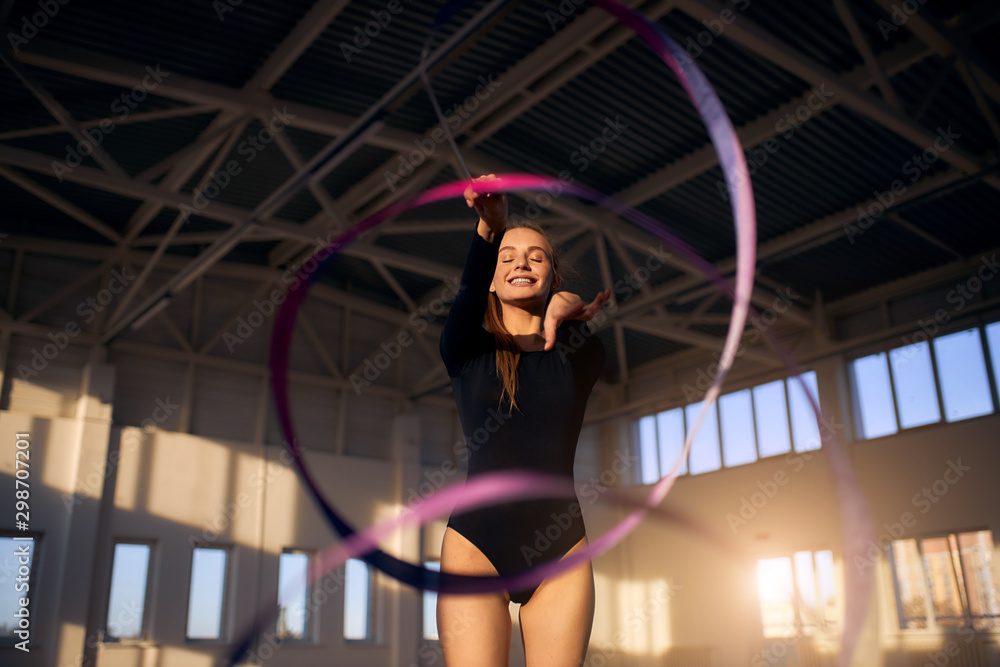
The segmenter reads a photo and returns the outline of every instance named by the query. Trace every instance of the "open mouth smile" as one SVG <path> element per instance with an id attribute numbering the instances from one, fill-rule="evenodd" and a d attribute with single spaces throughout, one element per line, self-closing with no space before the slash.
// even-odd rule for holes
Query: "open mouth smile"
<path id="1" fill-rule="evenodd" d="M 509 284 L 516 286 L 529 286 L 533 285 L 537 282 L 535 278 L 523 277 L 516 277 L 509 280 Z"/>

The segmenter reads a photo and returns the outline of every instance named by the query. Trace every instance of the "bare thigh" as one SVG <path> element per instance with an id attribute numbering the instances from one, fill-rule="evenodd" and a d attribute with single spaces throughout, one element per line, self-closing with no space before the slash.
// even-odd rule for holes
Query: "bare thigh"
<path id="1" fill-rule="evenodd" d="M 438 595 L 437 612 L 438 631 L 445 664 L 457 667 L 508 667 L 512 627 L 509 608 L 509 595 L 504 591 L 470 595 Z M 450 527 L 445 531 L 442 547 L 441 566 L 443 571 L 459 574 L 478 575 L 497 575 L 496 569 L 481 551 L 465 537 Z"/>
<path id="2" fill-rule="evenodd" d="M 526 659 L 526 667 L 579 667 L 583 663 L 588 647 L 594 618 L 595 600 L 594 578 L 591 563 L 587 561 L 566 572 L 544 580 L 529 600 L 519 608 L 519 618 Z M 583 537 L 566 555 L 574 554 L 586 546 L 587 540 Z"/>

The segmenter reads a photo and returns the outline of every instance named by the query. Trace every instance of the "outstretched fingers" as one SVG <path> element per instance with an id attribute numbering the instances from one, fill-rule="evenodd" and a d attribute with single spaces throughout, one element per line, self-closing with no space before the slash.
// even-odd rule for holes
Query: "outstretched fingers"
<path id="1" fill-rule="evenodd" d="M 591 302 L 582 307 L 580 315 L 577 319 L 588 321 L 600 310 L 610 297 L 612 289 L 608 288 L 599 293 L 595 299 Z"/>

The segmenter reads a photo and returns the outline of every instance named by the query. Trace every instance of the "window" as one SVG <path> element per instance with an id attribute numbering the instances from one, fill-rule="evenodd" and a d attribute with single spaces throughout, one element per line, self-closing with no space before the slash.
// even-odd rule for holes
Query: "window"
<path id="1" fill-rule="evenodd" d="M 436 617 L 437 593 L 433 591 L 423 591 L 423 636 L 424 640 L 428 640 L 435 641 L 439 639 Z M 435 571 L 440 571 L 440 561 L 424 561 L 424 566 Z"/>
<path id="2" fill-rule="evenodd" d="M 760 458 L 788 453 L 793 447 L 798 452 L 820 449 L 821 444 L 820 430 L 812 405 L 800 384 L 800 379 L 816 399 L 818 405 L 816 372 L 810 371 L 801 375 L 722 395 L 710 409 L 692 444 L 688 459 L 681 462 L 678 474 L 697 474 L 753 462 Z M 682 450 L 685 437 L 693 426 L 702 405 L 698 402 L 640 418 L 634 425 L 634 435 L 640 461 L 639 479 L 641 484 L 651 484 L 667 474 L 675 463 Z"/>
<path id="3" fill-rule="evenodd" d="M 754 462 L 757 458 L 752 397 L 750 389 L 721 396 L 719 400 L 721 431 L 723 446 L 723 458 L 727 467 Z"/>
<path id="4" fill-rule="evenodd" d="M 109 640 L 132 639 L 141 639 L 144 635 L 145 629 L 144 625 L 148 588 L 148 576 L 152 547 L 151 543 L 117 542 L 114 549 L 108 611 L 106 623 L 106 636 Z"/>
<path id="5" fill-rule="evenodd" d="M 896 395 L 900 426 L 906 428 L 939 422 L 941 419 L 929 344 L 925 341 L 892 350 L 889 354 L 893 380 L 897 390 Z"/>
<path id="6" fill-rule="evenodd" d="M 186 636 L 189 639 L 208 640 L 221 638 L 226 588 L 227 550 L 220 548 L 197 548 L 193 549 Z"/>
<path id="7" fill-rule="evenodd" d="M 372 636 L 372 625 L 371 620 L 373 608 L 373 579 L 370 566 L 364 560 L 351 558 L 345 563 L 345 599 L 344 622 L 344 638 L 348 640 L 370 640 Z"/>
<path id="8" fill-rule="evenodd" d="M 18 628 L 19 613 L 23 615 L 20 599 L 26 597 L 29 601 L 26 617 L 31 618 L 34 610 L 30 603 L 35 597 L 32 592 L 36 587 L 35 577 L 36 573 L 36 537 L 25 537 L 24 532 L 16 535 L 0 535 L 0 646 L 19 644 L 22 640 L 15 632 Z M 27 576 L 23 576 L 21 568 L 27 568 Z"/>
<path id="9" fill-rule="evenodd" d="M 279 558 L 278 613 L 276 632 L 277 636 L 283 639 L 304 640 L 308 639 L 309 608 L 308 603 L 308 576 L 310 560 L 309 553 L 297 550 L 284 550 Z"/>
<path id="10" fill-rule="evenodd" d="M 978 328 L 963 331 L 934 339 L 934 348 L 938 363 L 946 420 L 952 422 L 988 414 L 993 412 L 993 403 L 989 386 L 982 343 Z"/>
<path id="11" fill-rule="evenodd" d="M 884 352 L 852 361 L 853 378 L 857 396 L 857 403 L 860 415 L 860 431 L 864 438 L 870 439 L 896 433 L 898 429 L 895 417 L 891 382 Z"/>
<path id="12" fill-rule="evenodd" d="M 678 408 L 660 413 L 656 416 L 659 459 L 659 477 L 665 476 L 676 463 L 682 452 L 685 439 L 684 412 Z M 688 463 L 685 457 L 678 468 L 678 474 L 686 474 L 688 470 Z"/>
<path id="13" fill-rule="evenodd" d="M 892 543 L 890 560 L 896 597 L 900 630 L 958 627 L 970 627 L 976 630 L 1000 630 L 1000 587 L 994 580 L 992 569 L 993 542 L 991 530 L 981 530 L 915 539 L 896 540 Z"/>
<path id="14" fill-rule="evenodd" d="M 754 387 L 753 393 L 759 453 L 762 458 L 787 453 L 791 448 L 786 394 L 784 382 L 780 380 Z"/>
<path id="15" fill-rule="evenodd" d="M 803 384 L 815 402 L 817 408 L 819 404 L 818 384 L 815 372 L 810 371 L 795 377 L 788 378 L 787 383 L 790 416 L 791 420 L 793 445 L 796 452 L 813 451 L 821 448 L 822 439 L 815 411 L 812 403 L 803 388 Z"/>
<path id="16" fill-rule="evenodd" d="M 995 322 L 985 327 L 986 336 L 988 341 L 989 352 L 992 362 L 992 370 L 995 390 L 1000 393 L 1000 322 Z"/>
<path id="17" fill-rule="evenodd" d="M 690 449 L 689 460 L 689 471 L 692 475 L 717 470 L 721 467 L 721 460 L 717 406 L 714 402 L 706 413 L 704 420 L 696 434 Z M 694 427 L 703 406 L 703 401 L 686 406 L 685 415 L 689 430 Z"/>
<path id="18" fill-rule="evenodd" d="M 828 633 L 836 630 L 837 603 L 834 580 L 832 552 L 827 550 L 813 552 L 800 550 L 792 556 L 759 560 L 757 566 L 757 579 L 764 638 L 797 636 L 805 634 Z"/>
<path id="19" fill-rule="evenodd" d="M 989 378 L 990 370 L 996 375 L 998 364 L 996 355 L 1000 350 L 1000 323 L 994 323 L 984 328 L 993 363 L 992 369 L 988 370 L 982 330 L 977 327 L 935 338 L 929 343 L 925 341 L 895 348 L 886 353 L 875 354 L 853 360 L 851 366 L 859 428 L 857 436 L 870 439 L 896 433 L 900 428 L 905 429 L 944 421 L 953 422 L 994 413 L 995 401 Z"/>

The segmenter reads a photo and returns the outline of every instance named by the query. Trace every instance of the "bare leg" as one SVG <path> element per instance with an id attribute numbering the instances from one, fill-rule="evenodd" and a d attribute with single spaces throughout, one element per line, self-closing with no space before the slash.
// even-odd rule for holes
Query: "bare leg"
<path id="1" fill-rule="evenodd" d="M 449 595 L 439 594 L 437 606 L 437 624 L 445 664 L 456 667 L 508 667 L 512 629 L 509 606 L 509 596 L 504 590 L 490 593 L 471 595 Z M 459 574 L 480 575 L 497 575 L 496 569 L 477 547 L 461 534 L 449 527 L 445 532 L 442 546 L 441 565 L 443 571 Z"/>
<path id="2" fill-rule="evenodd" d="M 593 623 L 595 606 L 595 592 L 593 572 L 590 562 L 586 562 L 568 571 L 543 581 L 528 602 L 519 608 L 519 617 L 526 658 L 526 667 L 578 667 L 583 664 L 590 638 Z M 586 546 L 587 542 L 585 537 L 566 554 L 575 553 Z"/>

